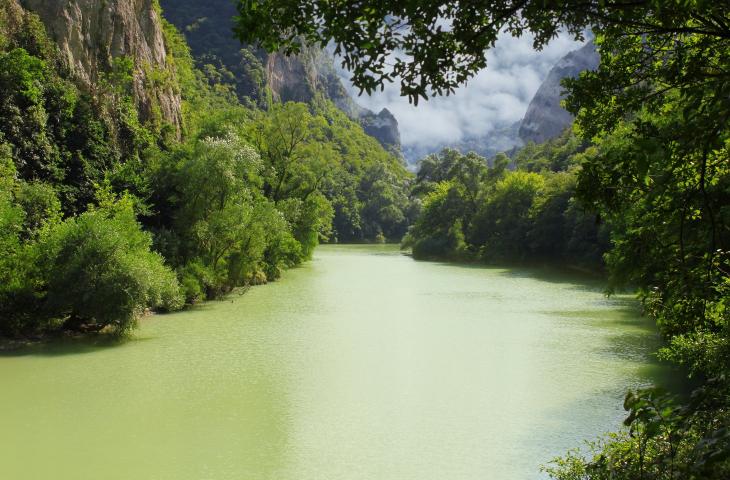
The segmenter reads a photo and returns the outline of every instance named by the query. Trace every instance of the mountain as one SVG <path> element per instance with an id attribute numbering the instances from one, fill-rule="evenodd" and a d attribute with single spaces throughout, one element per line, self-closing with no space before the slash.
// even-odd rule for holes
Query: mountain
<path id="1" fill-rule="evenodd" d="M 60 61 L 73 78 L 92 91 L 98 84 L 103 73 L 114 70 L 114 58 L 125 57 L 133 61 L 133 95 L 143 121 L 159 116 L 161 121 L 173 126 L 179 135 L 182 121 L 180 94 L 171 82 L 156 82 L 154 78 L 174 75 L 173 66 L 168 64 L 162 28 L 153 0 L 109 0 L 102 2 L 91 0 L 22 0 L 22 7 L 38 15 L 50 37 L 58 44 Z M 4 0 L 19 19 L 26 16 L 17 0 Z"/>
<path id="2" fill-rule="evenodd" d="M 361 124 L 366 132 L 378 140 L 386 149 L 397 152 L 401 148 L 397 120 L 386 110 L 376 113 L 358 106 L 344 87 L 334 67 L 332 57 L 326 50 L 306 46 L 298 56 L 286 56 L 278 53 L 268 54 L 262 50 L 249 45 L 242 45 L 233 35 L 233 18 L 236 14 L 235 5 L 229 0 L 160 0 L 164 16 L 183 33 L 199 66 L 204 70 L 214 71 L 217 77 L 209 80 L 233 85 L 241 100 L 265 108 L 270 101 L 311 103 L 319 95 L 331 101 L 351 118 Z M 214 65 L 216 69 L 205 69 L 206 64 Z"/>
<path id="3" fill-rule="evenodd" d="M 508 152 L 523 145 L 518 136 L 520 122 L 517 122 L 501 128 L 497 128 L 484 135 L 467 137 L 458 142 L 427 147 L 413 146 L 403 147 L 403 155 L 410 164 L 414 164 L 429 154 L 437 153 L 445 148 L 452 148 L 464 152 L 474 152 L 485 158 L 491 158 L 500 152 Z"/>
<path id="4" fill-rule="evenodd" d="M 361 108 L 358 115 L 358 120 L 366 133 L 375 138 L 388 150 L 395 151 L 400 151 L 401 141 L 397 121 L 393 114 L 385 107 L 377 114 L 367 109 Z"/>
<path id="5" fill-rule="evenodd" d="M 406 146 L 402 148 L 404 156 L 411 165 L 430 154 L 438 152 L 444 148 L 452 148 L 465 152 L 473 151 L 489 159 L 499 152 L 509 152 L 529 142 L 541 143 L 559 136 L 573 122 L 573 117 L 559 105 L 563 97 L 560 83 L 564 78 L 576 77 L 581 71 L 598 68 L 599 57 L 594 44 L 590 42 L 579 49 L 570 52 L 559 60 L 551 70 L 532 99 L 523 119 L 513 124 L 496 128 L 483 135 L 466 137 L 459 141 L 429 147 L 415 146 Z"/>
<path id="6" fill-rule="evenodd" d="M 519 128 L 519 138 L 525 142 L 541 143 L 545 141 L 556 137 L 572 123 L 573 116 L 559 105 L 563 97 L 563 89 L 560 83 L 564 78 L 575 78 L 584 70 L 593 70 L 597 68 L 600 60 L 599 55 L 593 42 L 589 42 L 580 49 L 570 52 L 553 67 L 531 101 Z"/>

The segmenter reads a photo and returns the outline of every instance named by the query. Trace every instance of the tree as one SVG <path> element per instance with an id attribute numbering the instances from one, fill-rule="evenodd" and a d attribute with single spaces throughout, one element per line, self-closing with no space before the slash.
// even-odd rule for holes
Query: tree
<path id="1" fill-rule="evenodd" d="M 385 2 L 370 0 L 359 2 L 333 2 L 325 0 L 239 0 L 236 33 L 245 42 L 258 42 L 269 51 L 298 52 L 305 43 L 325 45 L 334 43 L 336 53 L 342 55 L 344 67 L 351 71 L 353 83 L 368 94 L 390 81 L 400 80 L 401 93 L 415 103 L 431 94 L 448 94 L 486 66 L 485 51 L 494 46 L 502 32 L 517 36 L 532 34 L 534 48 L 541 49 L 563 29 L 580 39 L 585 29 L 619 28 L 669 38 L 675 34 L 696 34 L 726 45 L 730 37 L 730 24 L 725 3 L 708 0 L 642 0 L 627 2 L 615 0 L 513 0 L 464 2 L 404 0 Z"/>
<path id="2" fill-rule="evenodd" d="M 183 239 L 183 264 L 200 262 L 201 268 L 195 267 L 187 273 L 197 278 L 207 297 L 215 297 L 245 283 L 257 270 L 267 244 L 260 217 L 266 201 L 257 190 L 263 185 L 260 173 L 264 166 L 257 152 L 233 133 L 228 133 L 224 138 L 205 138 L 196 142 L 192 151 L 183 153 L 184 157 L 175 176 L 176 189 L 180 195 L 175 229 Z M 196 295 L 190 294 L 187 298 L 191 299 Z"/>
<path id="3" fill-rule="evenodd" d="M 0 249 L 3 253 L 0 257 L 0 334 L 12 334 L 18 332 L 22 327 L 25 319 L 23 314 L 16 308 L 27 299 L 28 284 L 27 265 L 23 258 L 24 250 L 21 238 L 25 221 L 24 209 L 15 202 L 15 194 L 18 188 L 17 173 L 11 157 L 11 151 L 8 145 L 0 142 Z"/>
<path id="4" fill-rule="evenodd" d="M 367 238 L 385 240 L 402 238 L 408 225 L 408 217 L 409 202 L 406 186 L 403 178 L 393 172 L 384 164 L 377 164 L 369 167 L 363 172 L 359 187 L 362 208 L 361 213 L 363 235 Z"/>
<path id="5" fill-rule="evenodd" d="M 530 215 L 538 197 L 542 192 L 545 182 L 544 178 L 537 174 L 519 171 L 508 175 L 496 184 L 494 192 L 485 199 L 476 215 L 469 237 L 471 243 L 483 247 L 483 255 L 487 258 L 523 259 L 527 254 L 526 239 L 532 222 Z"/>
<path id="6" fill-rule="evenodd" d="M 48 317 L 65 319 L 65 328 L 100 330 L 108 326 L 116 333 L 121 334 L 131 329 L 146 307 L 174 310 L 183 306 L 177 280 L 160 255 L 150 250 L 152 241 L 150 235 L 142 231 L 137 221 L 131 199 L 125 196 L 118 200 L 102 190 L 99 207 L 92 208 L 78 217 L 69 219 L 46 232 L 33 247 L 38 250 L 39 267 L 44 270 L 45 297 L 43 309 Z"/>
<path id="7" fill-rule="evenodd" d="M 289 102 L 285 104 L 273 106 L 270 112 L 262 113 L 259 120 L 251 124 L 249 136 L 266 163 L 267 169 L 264 173 L 266 181 L 265 192 L 268 197 L 277 202 L 289 196 L 306 182 L 316 185 L 322 175 L 326 175 L 327 169 L 320 161 L 332 158 L 330 151 L 312 151 L 324 147 L 315 140 L 322 129 L 322 117 L 312 116 L 306 104 Z M 325 155 L 325 159 L 320 156 Z"/>
<path id="8" fill-rule="evenodd" d="M 468 253 L 464 235 L 464 208 L 466 203 L 463 194 L 463 189 L 454 181 L 442 181 L 435 185 L 431 192 L 424 197 L 421 212 L 403 242 L 403 246 L 412 250 L 415 259 L 434 259 L 443 258 L 456 260 L 466 258 Z"/>

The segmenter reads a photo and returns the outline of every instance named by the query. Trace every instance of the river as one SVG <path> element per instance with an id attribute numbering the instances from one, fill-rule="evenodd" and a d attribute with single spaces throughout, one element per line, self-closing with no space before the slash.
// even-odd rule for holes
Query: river
<path id="1" fill-rule="evenodd" d="M 541 478 L 540 465 L 602 432 L 617 428 L 624 413 L 621 406 L 625 389 L 648 384 L 663 373 L 649 360 L 657 338 L 630 298 L 605 298 L 599 284 L 566 275 L 413 261 L 392 246 L 322 246 L 309 263 L 286 273 L 281 281 L 179 313 L 146 318 L 132 340 L 111 347 L 70 340 L 0 356 L 0 478 L 16 480 L 149 480 L 528 480 Z"/>

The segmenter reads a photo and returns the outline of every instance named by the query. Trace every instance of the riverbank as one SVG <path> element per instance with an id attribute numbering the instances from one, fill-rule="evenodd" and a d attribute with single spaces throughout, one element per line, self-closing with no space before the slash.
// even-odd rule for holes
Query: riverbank
<path id="1" fill-rule="evenodd" d="M 467 257 L 455 258 L 448 257 L 418 258 L 413 257 L 411 250 L 402 248 L 400 243 L 392 242 L 364 242 L 334 243 L 321 244 L 319 248 L 371 248 L 387 250 L 397 252 L 418 262 L 430 262 L 443 263 L 472 268 L 484 268 L 517 269 L 530 272 L 538 276 L 553 277 L 557 274 L 565 275 L 579 281 L 583 278 L 595 282 L 605 280 L 605 272 L 593 270 L 580 266 L 548 261 L 540 262 L 486 262 L 475 257 Z M 36 332 L 25 337 L 8 338 L 0 336 L 0 353 L 7 353 L 62 340 L 79 340 L 86 339 L 90 341 L 100 340 L 107 343 L 122 341 L 130 335 L 126 334 L 120 335 L 110 330 L 106 331 L 89 331 L 62 329 L 62 321 L 58 321 L 56 328 L 43 332 Z M 237 288 L 219 298 L 193 304 L 186 305 L 184 310 L 199 308 L 207 303 L 224 302 L 245 294 L 253 287 L 268 285 L 274 282 L 258 281 L 246 286 Z M 147 318 L 153 315 L 167 315 L 171 312 L 157 312 L 151 309 L 146 309 L 144 313 L 137 321 L 142 323 Z"/>
<path id="2" fill-rule="evenodd" d="M 411 257 L 416 261 L 431 262 L 444 262 L 459 265 L 489 268 L 509 268 L 532 269 L 538 271 L 542 270 L 550 272 L 563 271 L 561 272 L 577 274 L 597 279 L 606 279 L 608 274 L 604 266 L 600 266 L 596 265 L 592 266 L 574 263 L 566 263 L 565 261 L 544 259 L 521 260 L 493 260 L 489 261 L 482 259 L 475 255 L 449 256 L 436 256 L 418 257 L 413 255 L 412 249 L 408 248 L 401 248 L 402 252 Z"/>

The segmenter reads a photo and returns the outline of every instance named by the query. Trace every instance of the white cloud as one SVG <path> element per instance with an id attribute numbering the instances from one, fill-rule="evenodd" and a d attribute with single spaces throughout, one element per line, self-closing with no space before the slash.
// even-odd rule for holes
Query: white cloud
<path id="1" fill-rule="evenodd" d="M 340 72 L 346 85 L 359 104 L 376 112 L 386 106 L 398 119 L 403 147 L 434 147 L 456 143 L 466 138 L 485 135 L 494 129 L 510 125 L 522 118 L 530 101 L 553 65 L 569 52 L 580 47 L 580 43 L 565 35 L 558 36 L 543 51 L 537 52 L 532 49 L 532 38 L 528 36 L 517 38 L 505 34 L 501 36 L 495 47 L 487 53 L 488 66 L 449 97 L 436 97 L 419 103 L 418 108 L 409 104 L 407 98 L 401 97 L 397 83 L 387 84 L 383 92 L 377 92 L 369 96 L 357 96 L 357 89 L 352 88 L 347 71 Z"/>

